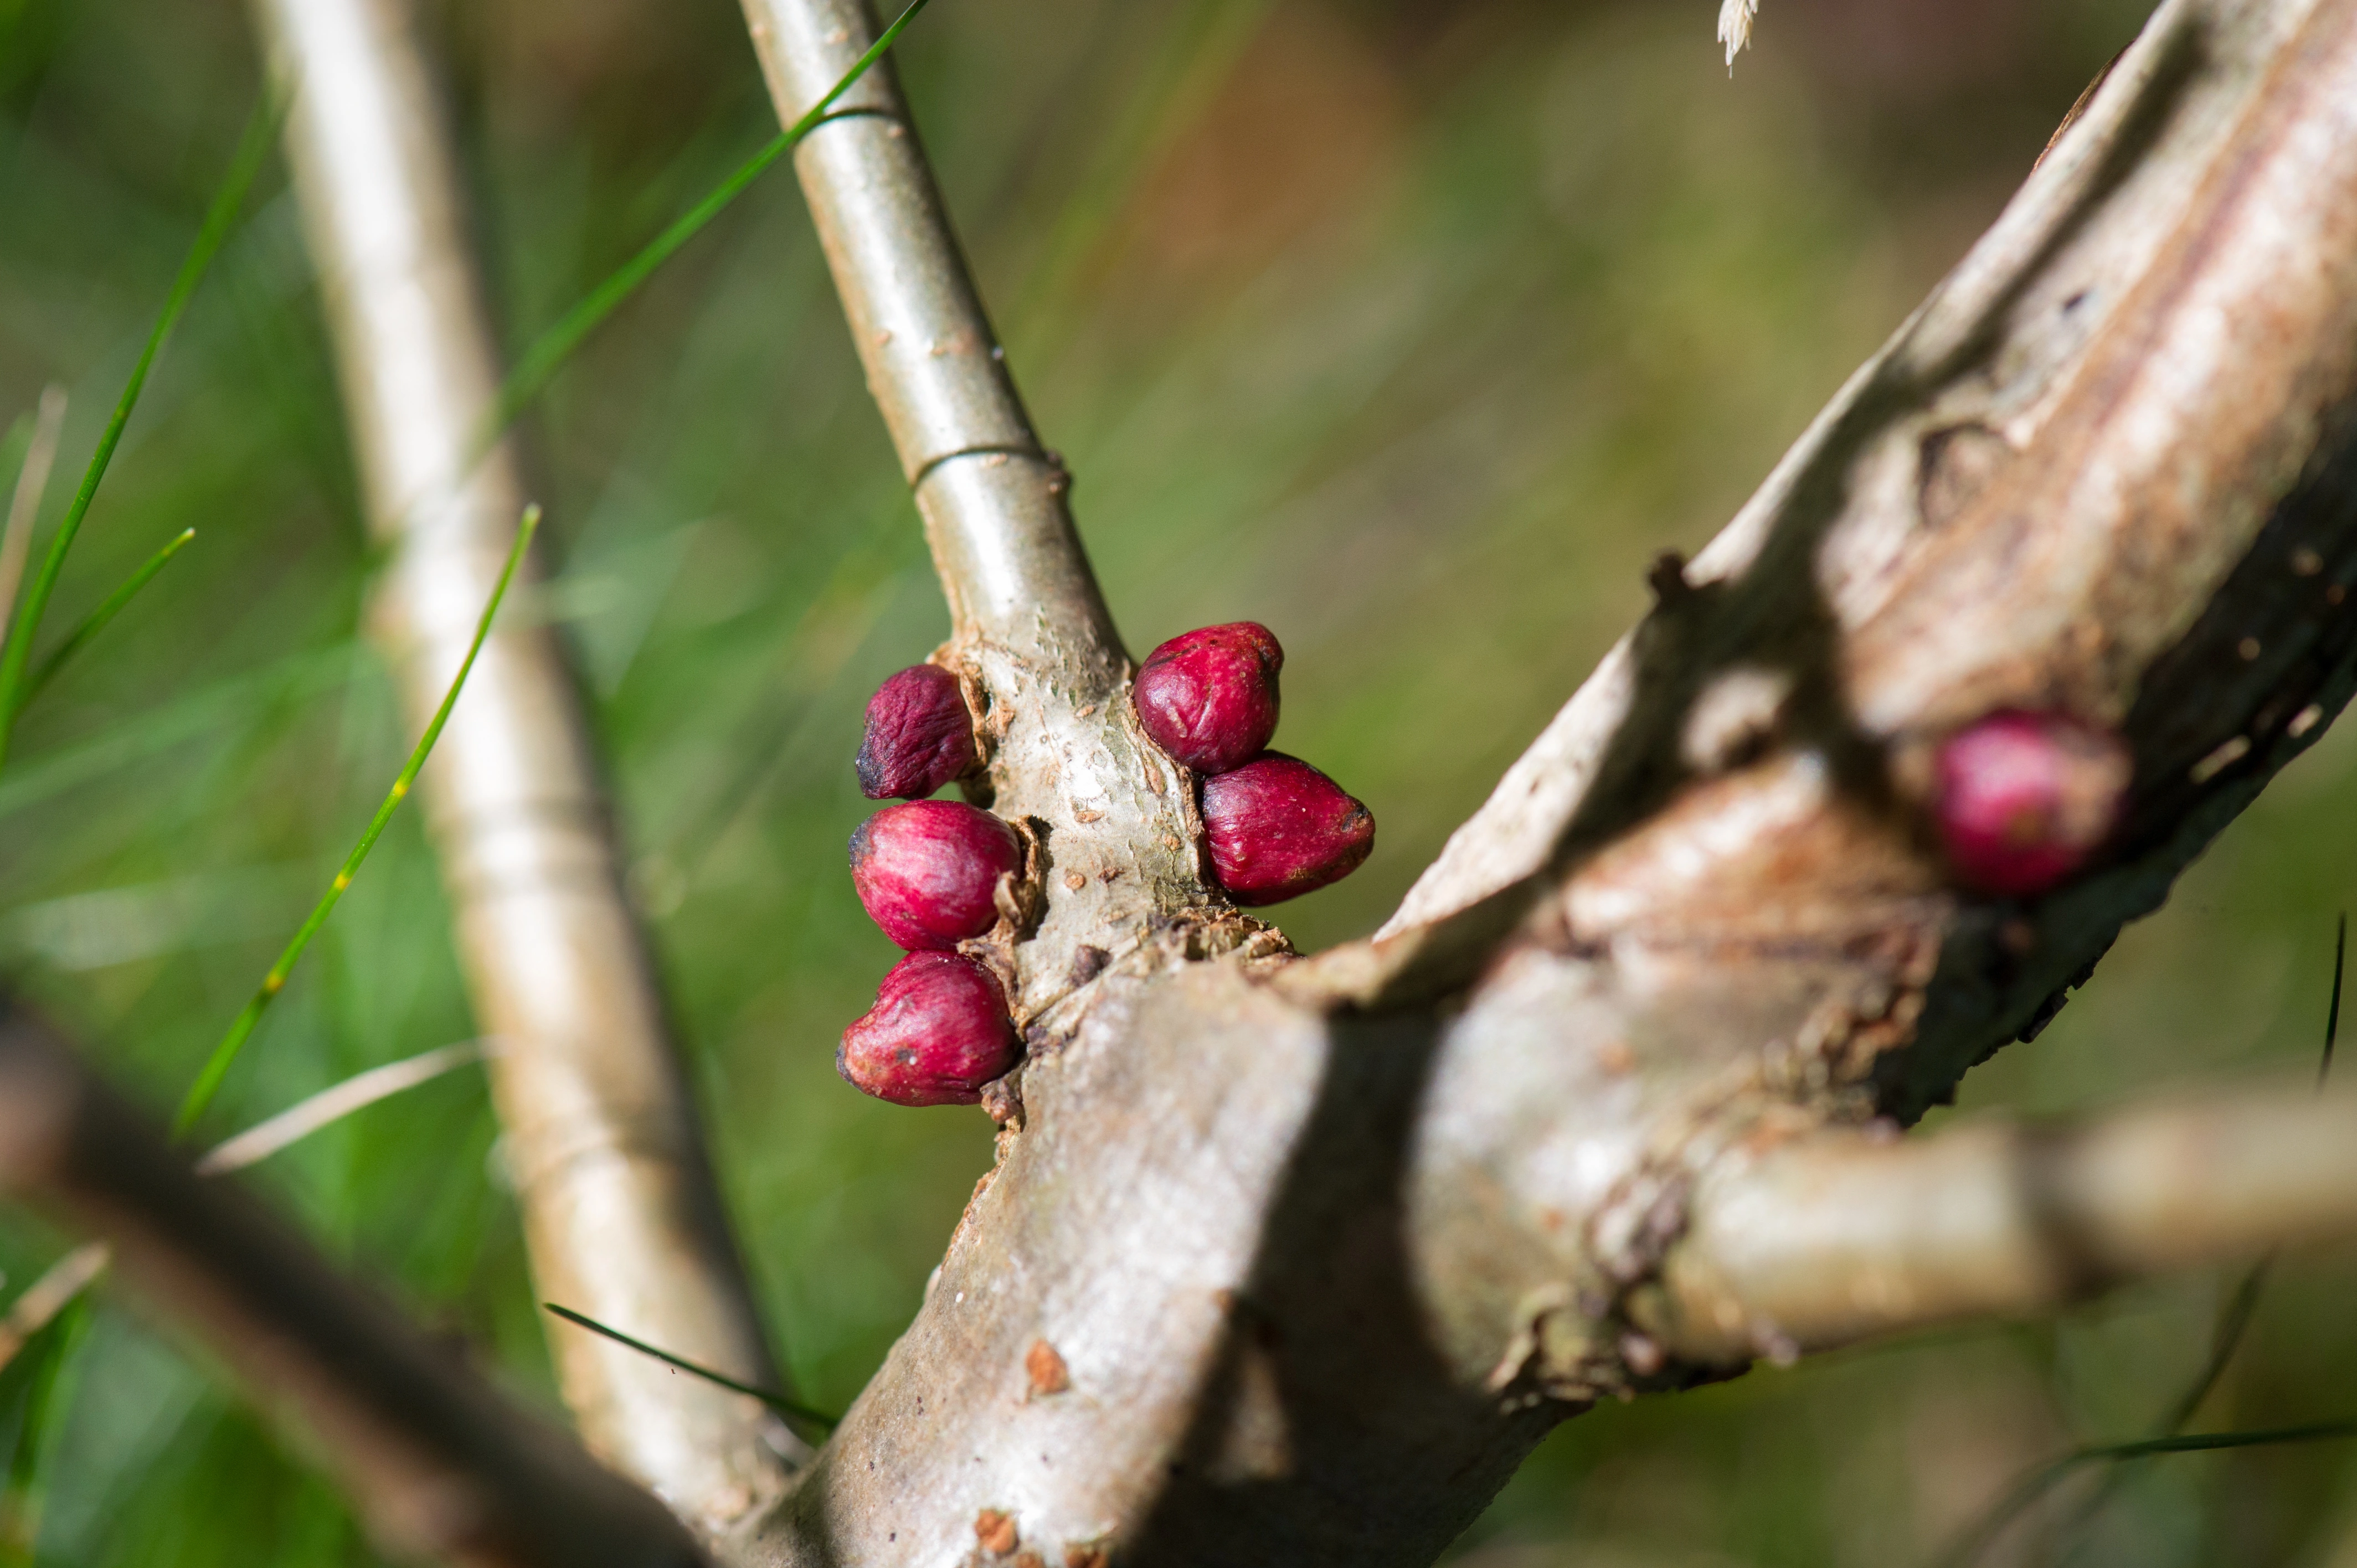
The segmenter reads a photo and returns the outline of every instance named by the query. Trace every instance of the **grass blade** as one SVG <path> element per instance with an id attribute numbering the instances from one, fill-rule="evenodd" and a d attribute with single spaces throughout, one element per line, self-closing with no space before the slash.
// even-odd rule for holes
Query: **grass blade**
<path id="1" fill-rule="evenodd" d="M 76 1298 L 59 1316 L 27 1369 L 26 1401 L 15 1451 L 8 1456 L 5 1482 L 0 1482 L 0 1552 L 14 1549 L 29 1564 L 38 1537 L 43 1493 L 41 1483 L 73 1399 L 79 1349 L 91 1324 L 91 1309 L 86 1298 Z"/>
<path id="2" fill-rule="evenodd" d="M 184 1135 L 205 1111 L 240 1050 L 368 856 L 427 759 L 453 709 L 488 636 L 495 616 L 541 519 L 538 506 L 526 507 L 511 552 L 478 624 L 469 649 L 442 702 L 386 796 L 331 884 L 213 1051 L 181 1105 L 173 1123 L 175 1136 Z"/>
<path id="3" fill-rule="evenodd" d="M 208 1176 L 230 1173 L 252 1165 L 370 1106 L 482 1058 L 488 1053 L 484 1043 L 471 1040 L 449 1045 L 361 1072 L 317 1093 L 217 1145 L 196 1164 L 197 1174 Z"/>
<path id="4" fill-rule="evenodd" d="M 27 679 L 31 645 L 68 553 L 139 398 L 152 365 L 216 253 L 226 240 L 272 143 L 279 118 L 279 105 L 267 93 L 250 119 L 230 168 L 217 192 L 90 462 L 70 509 L 59 526 L 22 605 L 9 625 L 5 644 L 0 644 L 0 763 L 4 763 L 14 723 L 29 696 Z"/>
<path id="5" fill-rule="evenodd" d="M 175 554 L 194 538 L 194 529 L 187 529 L 155 553 L 137 571 L 102 603 L 43 660 L 26 684 L 24 700 L 27 702 L 39 693 L 70 659 L 100 632 L 156 575 Z"/>
<path id="6" fill-rule="evenodd" d="M 2344 910 L 2339 915 L 2336 941 L 2336 956 L 2325 1036 L 2319 1073 L 2319 1088 L 2322 1087 L 2330 1073 L 2337 1037 L 2338 1022 L 2341 1010 L 2346 955 L 2347 916 Z"/>
<path id="7" fill-rule="evenodd" d="M 720 185 L 608 277 L 526 349 L 500 391 L 470 456 L 469 467 L 488 450 L 580 344 L 658 269 L 816 126 L 828 109 L 877 61 L 931 0 L 914 0 L 817 103 L 725 178 Z"/>
<path id="8" fill-rule="evenodd" d="M 2049 1462 L 2029 1472 L 1939 1561 L 1940 1568 L 1963 1568 L 1980 1558 L 2007 1526 L 2063 1480 L 2085 1466 L 2169 1455 L 2357 1438 L 2357 1419 L 2341 1419 L 2285 1427 L 2246 1431 L 2169 1435 L 2080 1448 Z"/>
<path id="9" fill-rule="evenodd" d="M 5 1370 L 18 1354 L 107 1268 L 112 1251 L 105 1242 L 85 1242 L 65 1254 L 22 1292 L 0 1318 L 0 1370 Z"/>
<path id="10" fill-rule="evenodd" d="M 0 638 L 4 638 L 16 600 L 38 511 L 44 496 L 61 435 L 69 397 L 62 387 L 53 384 L 45 389 L 38 403 L 36 421 L 7 512 L 5 530 L 0 530 Z"/>
<path id="11" fill-rule="evenodd" d="M 720 1372 L 691 1361 L 631 1337 L 577 1312 L 554 1303 L 543 1303 L 545 1309 L 563 1319 L 682 1370 L 737 1392 L 758 1399 L 774 1410 L 829 1431 L 840 1423 L 840 1419 L 802 1405 L 777 1393 L 736 1380 Z"/>

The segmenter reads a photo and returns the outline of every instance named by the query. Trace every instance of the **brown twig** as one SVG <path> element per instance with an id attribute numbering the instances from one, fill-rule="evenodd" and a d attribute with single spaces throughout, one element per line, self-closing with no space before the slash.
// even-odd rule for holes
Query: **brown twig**
<path id="1" fill-rule="evenodd" d="M 102 1240 L 124 1279 L 236 1373 L 261 1402 L 302 1428 L 342 1482 L 387 1551 L 507 1568 L 610 1564 L 618 1568 L 689 1568 L 704 1560 L 694 1541 L 662 1507 L 595 1463 L 563 1433 L 525 1416 L 490 1390 L 449 1348 L 428 1342 L 381 1301 L 342 1280 L 292 1232 L 232 1187 L 201 1179 L 148 1123 L 99 1085 L 46 1027 L 20 1010 L 0 1019 L 0 1187 Z"/>

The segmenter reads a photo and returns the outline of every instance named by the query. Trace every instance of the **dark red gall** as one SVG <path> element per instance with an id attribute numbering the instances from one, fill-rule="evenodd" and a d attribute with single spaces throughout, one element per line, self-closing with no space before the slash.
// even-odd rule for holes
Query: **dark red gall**
<path id="1" fill-rule="evenodd" d="M 1367 808 L 1317 768 L 1284 754 L 1268 752 L 1241 767 L 1203 780 L 1202 813 L 1217 879 L 1238 904 L 1250 907 L 1276 903 L 1328 885 L 1350 874 L 1366 859 L 1373 844 L 1374 822 Z"/>
<path id="2" fill-rule="evenodd" d="M 894 942 L 909 950 L 952 949 L 960 940 L 984 935 L 998 919 L 995 893 L 1001 875 L 1020 875 L 1024 857 L 1018 838 L 1003 821 L 963 801 L 920 800 L 887 807 L 856 829 L 849 843 L 850 865 L 859 897 L 869 915 Z"/>
<path id="3" fill-rule="evenodd" d="M 899 671 L 883 682 L 867 706 L 863 738 L 855 766 L 863 793 L 871 799 L 922 799 L 971 770 L 979 760 L 971 716 L 955 675 L 938 666 L 921 663 Z"/>
<path id="4" fill-rule="evenodd" d="M 1134 700 L 1142 725 L 1155 743 L 1180 763 L 1205 774 L 1221 774 L 1243 765 L 1265 748 L 1276 729 L 1279 713 L 1279 675 L 1285 654 L 1274 635 L 1255 622 L 1240 622 L 1193 630 L 1158 645 L 1146 658 L 1135 682 Z"/>
<path id="5" fill-rule="evenodd" d="M 2132 770 L 2131 757 L 2120 737 L 2062 714 L 2008 711 L 1991 714 L 1948 737 L 1936 753 L 1933 804 L 1937 827 L 1952 872 L 1959 882 L 1979 892 L 2017 897 L 2044 892 L 2077 871 L 2112 832 Z"/>
<path id="6" fill-rule="evenodd" d="M 909 953 L 883 979 L 876 1004 L 845 1032 L 836 1057 L 842 1078 L 869 1094 L 902 1106 L 977 1103 L 984 1086 L 1013 1067 L 1018 1048 L 1003 989 L 993 972 L 981 962 L 957 953 L 921 951 Z"/>

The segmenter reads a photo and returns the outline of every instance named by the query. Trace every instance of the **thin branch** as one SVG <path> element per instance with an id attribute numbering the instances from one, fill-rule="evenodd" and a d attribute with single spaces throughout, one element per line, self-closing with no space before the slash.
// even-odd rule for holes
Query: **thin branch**
<path id="1" fill-rule="evenodd" d="M 837 113 L 806 139 L 795 158 L 870 385 L 917 497 L 959 629 L 1112 676 L 1122 657 L 1118 639 L 1065 505 L 1066 476 L 1036 437 L 960 249 L 888 62 L 866 72 L 840 100 Z M 781 124 L 795 124 L 869 48 L 877 29 L 862 0 L 746 0 L 748 20 Z M 1048 651 L 1059 640 L 1073 646 L 1060 656 Z"/>
<path id="2" fill-rule="evenodd" d="M 626 1321 L 677 1351 L 755 1386 L 781 1387 L 723 1210 L 641 935 L 623 894 L 618 853 L 573 678 L 551 629 L 511 623 L 491 637 L 420 787 L 425 825 L 447 891 L 477 1026 L 503 1047 L 489 1067 L 537 1291 L 605 1320 Z M 371 527 L 392 549 L 376 617 L 411 723 L 422 725 L 449 683 L 506 550 L 523 488 L 511 446 L 478 452 L 502 380 L 462 212 L 462 182 L 411 0 L 254 0 L 277 79 L 296 84 L 286 145 L 317 272 Z M 566 1331 L 549 1339 L 562 1393 L 591 1449 L 667 1499 L 700 1529 L 720 1529 L 781 1489 L 797 1441 L 756 1401 L 681 1377 L 620 1347 Z"/>
<path id="3" fill-rule="evenodd" d="M 99 1086 L 43 1026 L 20 1011 L 0 1021 L 0 1187 L 105 1241 L 124 1278 L 176 1326 L 195 1336 L 275 1412 L 298 1423 L 329 1464 L 387 1551 L 507 1568 L 610 1564 L 618 1568 L 688 1567 L 704 1560 L 694 1542 L 662 1507 L 590 1459 L 563 1434 L 521 1413 L 462 1363 L 327 1266 L 303 1240 L 231 1186 L 202 1180 L 145 1121 Z"/>
<path id="4" fill-rule="evenodd" d="M 11 499 L 4 532 L 0 532 L 0 636 L 4 636 L 13 618 L 34 529 L 62 433 L 69 398 L 64 388 L 53 383 L 43 390 L 38 407 L 37 422 Z"/>
<path id="5" fill-rule="evenodd" d="M 1669 1252 L 1659 1283 L 1631 1299 L 1640 1327 L 1673 1354 L 1703 1364 L 1740 1364 L 1760 1355 L 1788 1356 L 1967 1317 L 2044 1313 L 2131 1278 L 2245 1258 L 2283 1247 L 2357 1233 L 2357 1094 L 2244 1090 L 2137 1108 L 2084 1122 L 2030 1125 L 1986 1120 L 1901 1144 L 1855 1132 L 1826 1132 L 1708 1174 L 1694 1195 L 1684 1236 Z"/>
<path id="6" fill-rule="evenodd" d="M 999 815 L 1039 825 L 1063 865 L 1119 869 L 1120 875 L 1046 877 L 1039 921 L 1011 950 L 1013 1013 L 1027 1035 L 1053 1039 L 1074 1027 L 1092 988 L 1072 976 L 1153 968 L 1164 950 L 1226 950 L 1250 940 L 1282 946 L 1211 890 L 1198 850 L 1189 780 L 1126 722 L 1129 662 L 1067 507 L 1071 476 L 1037 437 L 977 292 L 888 59 L 866 72 L 797 149 L 794 161 L 863 366 L 920 513 L 954 626 L 952 645 L 938 655 L 986 696 L 990 783 Z M 868 48 L 877 29 L 863 0 L 743 0 L 748 25 L 780 123 L 794 124 Z"/>

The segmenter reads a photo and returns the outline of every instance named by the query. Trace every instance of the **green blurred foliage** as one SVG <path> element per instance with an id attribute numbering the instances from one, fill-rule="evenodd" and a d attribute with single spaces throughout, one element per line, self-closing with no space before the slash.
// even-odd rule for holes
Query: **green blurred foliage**
<path id="1" fill-rule="evenodd" d="M 1369 930 L 1642 603 L 1643 562 L 1706 540 L 1818 406 L 1996 214 L 2073 97 L 2141 19 L 2129 0 L 1768 0 L 1757 49 L 1727 76 L 1704 0 L 945 0 L 902 49 L 911 96 L 1041 429 L 1075 468 L 1083 532 L 1134 649 L 1212 619 L 1265 619 L 1289 648 L 1285 745 L 1336 772 L 1383 824 L 1363 872 L 1281 912 L 1306 947 Z M 980 1115 L 868 1103 L 834 1079 L 832 1045 L 893 955 L 853 900 L 841 844 L 866 810 L 847 767 L 866 693 L 947 631 L 908 499 L 865 392 L 795 189 L 780 170 L 680 257 L 559 376 L 526 432 L 560 573 L 533 606 L 570 634 L 722 1172 L 783 1359 L 813 1401 L 847 1402 L 906 1321 L 989 1146 Z M 199 540 L 29 714 L 0 793 L 0 962 L 151 1105 L 168 1107 L 329 874 L 410 743 L 362 636 L 371 568 L 298 216 L 274 172 L 161 362 L 59 592 L 65 625 L 181 527 Z M 1467 1564 L 1862 1564 L 1921 1563 L 2025 1466 L 2076 1441 L 2140 1434 L 2200 1365 L 2224 1278 L 2138 1288 L 2054 1323 L 1931 1337 L 1569 1423 L 1459 1548 Z M 58 380 L 73 392 L 54 523 L 257 91 L 251 38 L 234 6 L 162 0 L 0 0 L 0 421 Z M 498 314 L 517 348 L 775 129 L 735 9 L 607 0 L 514 0 L 436 13 Z M 2311 1058 L 2356 849 L 2357 738 L 2337 733 L 2291 769 L 2046 1035 L 1974 1074 L 1964 1105 L 2048 1109 Z M 309 1564 L 373 1561 L 330 1491 L 212 1377 L 108 1295 L 62 1391 L 37 1529 L 43 1564 Z M 384 1103 L 274 1159 L 254 1178 L 339 1256 L 381 1281 L 531 1402 L 554 1402 L 480 1075 L 466 1071 Z M 401 817 L 229 1081 L 212 1122 L 226 1133 L 356 1070 L 471 1034 L 435 875 L 414 817 Z M 2000 1545 L 2003 1562 L 2357 1565 L 2352 1455 L 2330 1446 L 2153 1461 L 2075 1532 L 2070 1497 Z M 2348 1251 L 2288 1260 L 2201 1427 L 2295 1422 L 2357 1408 Z M 0 1259 L 13 1294 L 68 1243 L 32 1219 L 2 1216 Z M 27 1376 L 0 1380 L 0 1443 L 16 1451 Z"/>

